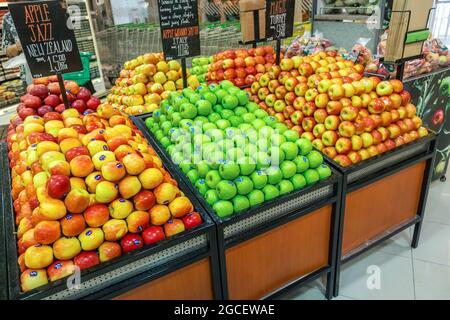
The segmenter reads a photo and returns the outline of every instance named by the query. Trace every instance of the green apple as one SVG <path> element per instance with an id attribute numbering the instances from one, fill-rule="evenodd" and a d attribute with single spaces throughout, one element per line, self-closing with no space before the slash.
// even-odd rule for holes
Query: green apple
<path id="1" fill-rule="evenodd" d="M 272 145 L 276 146 L 280 146 L 284 143 L 286 142 L 286 138 L 282 135 L 277 133 L 275 133 L 270 137 L 271 143 Z"/>
<path id="2" fill-rule="evenodd" d="M 220 89 L 220 86 L 216 84 L 213 83 L 208 86 L 211 92 L 215 92 Z"/>
<path id="3" fill-rule="evenodd" d="M 247 113 L 247 109 L 245 107 L 239 106 L 234 109 L 234 111 L 235 115 L 241 117 L 245 114 Z"/>
<path id="4" fill-rule="evenodd" d="M 229 127 L 231 126 L 231 124 L 228 120 L 224 119 L 220 119 L 215 122 L 215 123 L 218 128 L 224 130 Z"/>
<path id="5" fill-rule="evenodd" d="M 268 180 L 268 178 L 265 172 L 261 170 L 257 170 L 250 175 L 250 177 L 253 183 L 254 188 L 257 189 L 261 189 L 267 184 Z"/>
<path id="6" fill-rule="evenodd" d="M 267 138 L 261 137 L 256 143 L 256 145 L 259 151 L 262 151 L 268 153 L 269 147 L 269 143 Z"/>
<path id="7" fill-rule="evenodd" d="M 256 162 L 256 166 L 258 170 L 264 169 L 269 167 L 271 162 L 271 158 L 270 157 L 266 152 L 260 151 L 258 152 L 257 152 L 255 156 Z"/>
<path id="8" fill-rule="evenodd" d="M 280 166 L 280 168 L 283 174 L 283 178 L 285 179 L 289 179 L 294 176 L 297 172 L 297 168 L 296 164 L 292 161 L 287 160 L 283 162 L 282 162 Z"/>
<path id="9" fill-rule="evenodd" d="M 244 135 L 246 131 L 250 130 L 254 130 L 251 124 L 247 123 L 243 123 L 238 126 L 238 127 L 243 133 Z"/>
<path id="10" fill-rule="evenodd" d="M 212 142 L 214 142 L 216 143 L 223 140 L 225 137 L 223 130 L 219 129 L 218 129 L 214 124 L 215 128 L 208 129 L 207 131 L 204 131 L 206 135 L 210 137 Z"/>
<path id="11" fill-rule="evenodd" d="M 330 167 L 325 164 L 321 164 L 316 170 L 318 172 L 320 180 L 324 180 L 331 176 L 332 175 L 332 171 L 331 171 Z"/>
<path id="12" fill-rule="evenodd" d="M 251 130 L 247 130 L 245 133 L 245 135 L 249 141 L 250 142 L 254 144 L 256 144 L 259 138 L 258 132 L 254 129 L 252 128 Z"/>
<path id="13" fill-rule="evenodd" d="M 253 144 L 247 144 L 244 148 L 244 152 L 246 156 L 251 156 L 253 159 L 257 152 L 258 151 L 256 146 Z M 255 160 L 251 160 L 253 161 L 251 162 L 256 164 Z"/>
<path id="14" fill-rule="evenodd" d="M 252 181 L 249 177 L 243 176 L 239 176 L 241 177 L 236 178 L 234 182 L 237 188 L 237 193 L 241 195 L 246 195 L 250 193 L 253 190 L 254 186 L 253 182 Z"/>
<path id="15" fill-rule="evenodd" d="M 191 95 L 190 94 L 189 101 L 191 104 L 195 104 L 199 101 L 201 100 L 201 95 L 197 93 L 195 93 Z"/>
<path id="16" fill-rule="evenodd" d="M 297 131 L 293 130 L 288 130 L 284 132 L 283 135 L 286 139 L 287 141 L 292 142 L 294 143 L 298 141 L 299 137 L 299 135 Z"/>
<path id="17" fill-rule="evenodd" d="M 171 117 L 171 121 L 174 126 L 179 126 L 180 123 L 183 118 L 182 117 L 180 113 L 178 112 L 174 112 Z"/>
<path id="18" fill-rule="evenodd" d="M 151 117 L 147 118 L 145 121 L 145 125 L 146 123 L 147 128 L 151 128 L 154 123 L 155 120 Z M 245 110 L 246 112 L 246 109 Z"/>
<path id="19" fill-rule="evenodd" d="M 211 104 L 211 106 L 215 105 L 217 102 L 217 98 L 215 94 L 211 92 L 206 92 L 203 94 L 203 98 Z"/>
<path id="20" fill-rule="evenodd" d="M 315 169 L 309 169 L 303 173 L 304 176 L 306 180 L 307 184 L 308 185 L 312 185 L 316 183 L 320 180 L 320 177 L 318 173 Z"/>
<path id="21" fill-rule="evenodd" d="M 256 117 L 260 119 L 263 119 L 268 116 L 268 114 L 265 110 L 261 109 L 258 109 L 253 112 Z"/>
<path id="22" fill-rule="evenodd" d="M 264 127 L 260 128 L 259 132 L 260 136 L 270 139 L 271 135 L 275 133 L 274 129 L 269 126 L 265 125 Z"/>
<path id="23" fill-rule="evenodd" d="M 220 82 L 220 87 L 223 89 L 227 90 L 233 87 L 234 87 L 234 85 L 231 81 L 227 80 L 224 80 Z"/>
<path id="24" fill-rule="evenodd" d="M 218 103 L 222 104 L 223 98 L 228 95 L 228 92 L 226 90 L 220 89 L 214 92 L 215 96 L 216 95 Z"/>
<path id="25" fill-rule="evenodd" d="M 236 195 L 232 200 L 234 211 L 235 212 L 241 212 L 249 208 L 250 207 L 250 203 L 248 198 L 246 196 L 240 195 Z"/>
<path id="26" fill-rule="evenodd" d="M 256 166 L 255 162 L 251 157 L 245 156 L 243 157 L 242 157 L 236 162 L 239 164 L 240 170 L 240 174 L 246 176 L 247 176 L 254 172 L 256 168 Z"/>
<path id="27" fill-rule="evenodd" d="M 242 158 L 243 156 L 244 158 L 244 152 L 242 149 L 234 147 L 235 148 L 233 148 L 226 150 L 226 157 L 227 161 L 233 162 L 237 163 L 237 160 Z"/>
<path id="28" fill-rule="evenodd" d="M 183 95 L 187 98 L 188 98 L 193 94 L 195 94 L 195 91 L 191 88 L 186 88 L 182 90 Z"/>
<path id="29" fill-rule="evenodd" d="M 219 167 L 219 173 L 222 178 L 226 180 L 232 180 L 236 179 L 239 175 L 240 173 L 240 169 L 238 164 L 233 162 L 226 162 L 228 163 L 221 164 Z"/>
<path id="30" fill-rule="evenodd" d="M 272 166 L 277 166 L 281 164 L 285 159 L 285 152 L 280 148 L 276 146 L 272 146 L 269 151 Z"/>
<path id="31" fill-rule="evenodd" d="M 223 110 L 224 110 L 223 106 L 219 104 L 215 104 L 217 105 L 213 106 L 213 110 L 215 113 L 219 113 Z"/>
<path id="32" fill-rule="evenodd" d="M 225 109 L 227 109 L 231 110 L 237 107 L 239 103 L 239 101 L 237 97 L 230 94 L 228 94 L 224 96 L 221 101 L 222 105 Z"/>
<path id="33" fill-rule="evenodd" d="M 198 171 L 195 169 L 191 169 L 186 175 L 191 182 L 193 184 L 194 184 L 198 181 L 199 177 Z"/>
<path id="34" fill-rule="evenodd" d="M 239 134 L 235 136 L 230 140 L 232 140 L 235 146 L 239 148 L 239 153 L 237 154 L 241 154 L 243 155 L 245 154 L 242 147 L 246 145 L 247 143 L 247 139 L 242 135 L 244 134 Z"/>
<path id="35" fill-rule="evenodd" d="M 209 163 L 210 168 L 213 170 L 218 170 L 220 165 L 224 160 L 224 156 L 223 152 L 217 150 L 206 156 L 206 158 Z"/>
<path id="36" fill-rule="evenodd" d="M 262 119 L 265 121 L 266 125 L 267 125 L 273 128 L 278 121 L 277 118 L 276 118 L 272 116 L 267 116 Z"/>
<path id="37" fill-rule="evenodd" d="M 279 132 L 277 133 L 284 134 L 284 132 L 288 130 L 287 126 L 284 124 L 280 123 L 276 123 L 273 128 Z"/>
<path id="38" fill-rule="evenodd" d="M 196 168 L 200 178 L 204 179 L 209 171 L 210 171 L 210 168 L 207 161 L 205 160 L 203 160 L 196 164 Z"/>
<path id="39" fill-rule="evenodd" d="M 164 122 L 163 122 L 160 126 L 164 134 L 165 135 L 167 136 L 169 132 L 169 131 L 172 127 L 172 123 L 170 121 L 166 121 Z"/>
<path id="40" fill-rule="evenodd" d="M 165 136 L 164 133 L 160 128 L 159 130 L 155 132 L 155 136 L 157 140 L 160 140 Z"/>
<path id="41" fill-rule="evenodd" d="M 234 148 L 234 142 L 230 139 L 224 138 L 226 139 L 224 139 L 218 143 L 217 144 L 218 148 L 219 146 L 220 150 L 222 150 L 225 155 L 226 153 L 229 149 Z"/>
<path id="42" fill-rule="evenodd" d="M 242 118 L 245 123 L 249 123 L 249 124 L 253 122 L 256 118 L 256 116 L 252 113 L 246 113 L 242 115 Z"/>
<path id="43" fill-rule="evenodd" d="M 222 179 L 218 171 L 216 170 L 212 170 L 208 172 L 205 178 L 205 181 L 207 185 L 210 189 L 212 189 L 216 188 L 217 185 Z"/>
<path id="44" fill-rule="evenodd" d="M 189 163 L 180 163 L 179 166 L 183 173 L 186 174 L 191 170 L 195 168 Z"/>
<path id="45" fill-rule="evenodd" d="M 182 96 L 178 96 L 175 100 L 173 104 L 173 106 L 175 109 L 175 111 L 180 111 L 181 109 L 181 105 L 183 105 L 185 103 L 189 103 L 190 101 L 184 97 Z"/>
<path id="46" fill-rule="evenodd" d="M 223 218 L 231 215 L 234 213 L 233 204 L 232 202 L 228 201 L 220 200 L 213 205 L 213 208 L 217 215 L 221 218 Z"/>
<path id="47" fill-rule="evenodd" d="M 252 207 L 259 205 L 263 203 L 265 199 L 265 197 L 264 193 L 260 190 L 254 190 L 246 197 L 248 197 L 250 204 L 251 208 Z"/>
<path id="48" fill-rule="evenodd" d="M 242 118 L 240 116 L 234 115 L 228 118 L 228 119 L 233 127 L 237 127 L 244 122 Z"/>
<path id="49" fill-rule="evenodd" d="M 247 106 L 245 106 L 249 113 L 252 113 L 259 109 L 260 109 L 259 105 L 253 102 L 250 102 L 245 105 Z"/>
<path id="50" fill-rule="evenodd" d="M 168 120 L 167 116 L 165 114 L 161 114 L 159 118 L 159 123 L 162 123 Z"/>
<path id="51" fill-rule="evenodd" d="M 209 122 L 202 124 L 202 130 L 207 134 L 208 131 L 213 129 L 217 129 L 217 126 L 213 123 Z"/>
<path id="52" fill-rule="evenodd" d="M 218 194 L 220 199 L 225 200 L 229 200 L 233 198 L 237 193 L 237 189 L 235 184 L 231 181 L 227 180 L 221 180 L 216 186 L 216 190 Z"/>
<path id="53" fill-rule="evenodd" d="M 167 153 L 171 156 L 175 151 L 176 150 L 175 147 L 176 149 L 175 145 L 172 144 L 170 145 L 166 148 Z"/>
<path id="54" fill-rule="evenodd" d="M 189 131 L 190 133 L 191 128 L 194 127 L 194 122 L 190 119 L 182 119 L 180 122 L 180 127 L 184 129 Z"/>
<path id="55" fill-rule="evenodd" d="M 280 194 L 281 195 L 285 195 L 291 193 L 293 190 L 294 192 L 294 187 L 291 181 L 287 180 L 282 180 L 277 186 L 279 190 Z"/>
<path id="56" fill-rule="evenodd" d="M 284 152 L 286 161 L 287 160 L 292 160 L 296 158 L 298 154 L 299 151 L 297 146 L 296 143 L 288 141 L 286 142 L 284 142 L 281 146 L 281 150 Z"/>
<path id="57" fill-rule="evenodd" d="M 253 127 L 257 130 L 258 130 L 265 126 L 265 122 L 261 119 L 257 118 L 258 119 L 253 120 L 251 124 L 252 124 Z"/>
<path id="58" fill-rule="evenodd" d="M 199 179 L 195 184 L 195 186 L 201 195 L 204 196 L 209 189 L 204 179 Z"/>
<path id="59" fill-rule="evenodd" d="M 309 169 L 309 161 L 307 157 L 303 156 L 298 156 L 292 161 L 296 164 L 297 168 L 297 173 L 302 173 Z"/>
<path id="60" fill-rule="evenodd" d="M 314 169 L 319 167 L 323 162 L 324 161 L 323 157 L 319 151 L 313 150 L 307 156 L 309 163 L 310 168 Z"/>
<path id="61" fill-rule="evenodd" d="M 212 107 L 211 103 L 207 100 L 200 100 L 196 102 L 195 105 L 197 109 L 198 114 L 202 116 L 207 116 L 211 114 L 212 112 Z"/>
<path id="62" fill-rule="evenodd" d="M 277 198 L 279 195 L 280 194 L 278 188 L 273 185 L 267 184 L 262 190 L 264 194 L 264 200 L 267 201 Z"/>
<path id="63" fill-rule="evenodd" d="M 300 155 L 305 156 L 309 154 L 313 149 L 313 145 L 312 144 L 309 140 L 304 138 L 299 138 L 296 143 L 299 149 Z"/>
<path id="64" fill-rule="evenodd" d="M 210 189 L 205 193 L 204 197 L 207 203 L 212 206 L 213 205 L 221 199 L 219 197 L 216 190 L 214 189 Z"/>
<path id="65" fill-rule="evenodd" d="M 168 137 L 165 137 L 161 138 L 160 142 L 163 147 L 166 148 L 172 144 L 172 143 Z"/>
<path id="66" fill-rule="evenodd" d="M 234 86 L 226 89 L 229 94 L 233 96 L 237 97 L 238 93 L 242 91 L 243 90 L 241 90 L 238 88 Z"/>
<path id="67" fill-rule="evenodd" d="M 156 123 L 159 122 L 159 119 L 161 115 L 162 114 L 160 109 L 157 109 L 152 113 L 152 117 Z"/>
<path id="68" fill-rule="evenodd" d="M 301 174 L 296 174 L 289 180 L 291 181 L 293 185 L 295 190 L 298 190 L 304 188 L 307 184 L 305 177 Z"/>
<path id="69" fill-rule="evenodd" d="M 216 112 L 214 112 L 208 115 L 208 120 L 212 123 L 218 122 L 216 121 L 221 119 L 221 118 L 220 114 Z"/>
<path id="70" fill-rule="evenodd" d="M 221 111 L 220 110 L 220 114 L 222 119 L 225 119 L 230 120 L 228 119 L 235 115 L 233 111 L 231 110 L 225 109 Z"/>
<path id="71" fill-rule="evenodd" d="M 198 92 L 202 94 L 207 93 L 205 92 L 209 92 L 209 89 L 207 85 L 201 85 L 197 87 L 196 90 Z"/>
<path id="72" fill-rule="evenodd" d="M 272 185 L 275 185 L 279 183 L 283 178 L 283 174 L 280 168 L 276 166 L 270 166 L 266 171 L 266 172 L 268 179 L 268 183 Z"/>
<path id="73" fill-rule="evenodd" d="M 238 100 L 238 102 L 240 106 L 244 106 L 248 104 L 249 102 L 249 93 L 247 91 L 241 90 L 237 93 L 237 95 L 236 96 Z"/>

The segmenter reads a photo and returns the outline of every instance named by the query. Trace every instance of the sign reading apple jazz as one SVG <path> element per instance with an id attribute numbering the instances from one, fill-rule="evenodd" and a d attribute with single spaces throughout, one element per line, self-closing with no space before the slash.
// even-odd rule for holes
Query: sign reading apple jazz
<path id="1" fill-rule="evenodd" d="M 293 26 L 294 20 L 295 4 L 294 0 L 266 0 L 266 34 L 267 40 L 283 39 L 284 38 L 291 37 L 293 33 Z"/>
<path id="2" fill-rule="evenodd" d="M 197 0 L 158 0 L 158 7 L 160 19 L 160 25 L 163 48 L 166 60 L 190 57 L 200 55 L 200 48 L 199 25 Z"/>
<path id="3" fill-rule="evenodd" d="M 32 2 L 27 2 L 9 3 L 9 9 L 18 33 L 19 38 L 29 67 L 34 78 L 71 72 L 81 71 L 83 68 L 73 29 L 71 29 L 71 21 L 68 17 L 65 10 L 59 5 L 58 1 L 36 1 Z"/>

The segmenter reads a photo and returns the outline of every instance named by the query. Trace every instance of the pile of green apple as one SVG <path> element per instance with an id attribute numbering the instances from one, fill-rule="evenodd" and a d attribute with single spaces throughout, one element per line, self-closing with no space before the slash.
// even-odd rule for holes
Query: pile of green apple
<path id="1" fill-rule="evenodd" d="M 200 83 L 206 83 L 206 75 L 208 71 L 209 65 L 213 62 L 213 58 L 212 56 L 208 57 L 204 56 L 206 57 L 201 57 L 193 58 L 192 61 L 192 67 L 190 70 L 190 74 L 196 76 Z"/>
<path id="2" fill-rule="evenodd" d="M 177 164 L 219 217 L 225 217 L 259 205 L 279 197 L 315 184 L 331 176 L 331 169 L 323 163 L 323 158 L 320 152 L 314 150 L 311 141 L 299 137 L 298 132 L 292 130 L 262 109 L 255 103 L 249 101 L 249 94 L 233 85 L 230 81 L 223 81 L 219 84 L 200 86 L 195 90 L 188 88 L 180 92 L 173 92 L 145 122 L 149 129 L 171 157 L 172 161 Z"/>

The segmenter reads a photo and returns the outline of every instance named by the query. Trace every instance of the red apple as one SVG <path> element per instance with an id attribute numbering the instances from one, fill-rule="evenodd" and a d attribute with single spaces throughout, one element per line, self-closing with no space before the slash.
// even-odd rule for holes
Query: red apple
<path id="1" fill-rule="evenodd" d="M 160 226 L 151 226 L 147 228 L 142 232 L 142 237 L 145 244 L 146 245 L 154 244 L 155 243 L 161 241 L 165 239 L 165 234 L 163 228 Z"/>
<path id="2" fill-rule="evenodd" d="M 48 180 L 47 188 L 48 190 L 48 194 L 53 198 L 58 199 L 62 199 L 71 189 L 70 181 L 69 177 L 62 175 L 52 175 Z"/>
<path id="3" fill-rule="evenodd" d="M 121 240 L 121 244 L 123 252 L 126 253 L 143 247 L 143 241 L 142 239 L 139 235 L 135 234 L 126 234 Z"/>
<path id="4" fill-rule="evenodd" d="M 87 269 L 99 264 L 100 262 L 98 255 L 96 252 L 91 252 L 86 251 L 80 253 L 74 258 L 74 262 L 76 266 L 77 266 L 82 270 Z"/>

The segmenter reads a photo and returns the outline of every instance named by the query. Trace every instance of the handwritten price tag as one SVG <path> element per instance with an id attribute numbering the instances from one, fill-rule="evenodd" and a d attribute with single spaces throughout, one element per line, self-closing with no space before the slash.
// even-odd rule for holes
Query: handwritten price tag
<path id="1" fill-rule="evenodd" d="M 295 8 L 295 4 L 294 0 L 266 0 L 266 35 L 269 40 L 273 40 L 278 38 L 282 39 L 284 38 L 291 37 L 293 33 L 293 28 Z"/>

